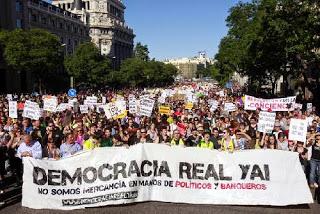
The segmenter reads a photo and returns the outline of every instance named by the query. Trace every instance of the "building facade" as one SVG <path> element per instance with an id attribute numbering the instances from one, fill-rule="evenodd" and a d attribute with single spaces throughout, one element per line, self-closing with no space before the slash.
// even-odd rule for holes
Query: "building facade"
<path id="1" fill-rule="evenodd" d="M 106 55 L 111 59 L 116 67 L 120 66 L 121 61 L 127 58 L 132 57 L 134 44 L 134 36 L 133 30 L 126 25 L 124 16 L 125 6 L 122 1 L 118 0 L 53 0 L 52 4 L 58 7 L 69 11 L 78 15 L 85 24 L 89 27 L 90 31 L 89 32 L 92 42 L 100 48 L 101 54 Z"/>
<path id="2" fill-rule="evenodd" d="M 199 52 L 199 56 L 190 58 L 169 59 L 168 59 L 164 61 L 164 63 L 173 65 L 177 68 L 179 72 L 179 76 L 180 76 L 185 79 L 189 79 L 196 78 L 197 71 L 200 69 L 205 68 L 209 65 L 214 63 L 214 60 L 207 57 L 205 52 Z"/>
<path id="3" fill-rule="evenodd" d="M 61 44 L 64 48 L 66 54 L 71 54 L 79 44 L 85 41 L 90 41 L 89 32 L 89 28 L 83 23 L 78 15 L 65 10 L 41 0 L 1 0 L 0 13 L 0 29 L 11 30 L 18 29 L 22 29 L 26 30 L 34 28 L 38 28 L 47 30 L 60 38 Z M 5 92 L 25 92 L 34 90 L 34 82 L 32 78 L 32 73 L 24 71 L 20 73 L 13 72 L 6 68 L 4 61 L 0 58 L 0 74 L 1 78 L 0 83 L 0 91 Z"/>

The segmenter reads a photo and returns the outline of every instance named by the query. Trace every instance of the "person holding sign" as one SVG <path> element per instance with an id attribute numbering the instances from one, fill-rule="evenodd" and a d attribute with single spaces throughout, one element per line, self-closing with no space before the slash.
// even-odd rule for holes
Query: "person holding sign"
<path id="1" fill-rule="evenodd" d="M 311 147 L 312 149 L 312 153 L 310 161 L 310 187 L 313 188 L 317 188 L 319 187 L 320 177 L 319 179 L 320 167 L 320 133 L 316 133 L 318 134 L 313 134 L 308 140 L 307 147 Z M 316 181 L 316 177 L 318 174 L 318 178 Z"/>

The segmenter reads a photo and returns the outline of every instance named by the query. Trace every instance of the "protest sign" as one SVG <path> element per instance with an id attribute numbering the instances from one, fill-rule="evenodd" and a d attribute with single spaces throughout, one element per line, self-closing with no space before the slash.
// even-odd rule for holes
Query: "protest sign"
<path id="1" fill-rule="evenodd" d="M 244 107 L 245 105 L 245 110 L 255 110 L 260 109 L 263 111 L 267 111 L 271 110 L 275 112 L 278 111 L 290 111 L 294 109 L 295 101 L 296 103 L 296 98 L 295 96 L 283 98 L 273 99 L 266 99 L 256 98 L 251 96 L 245 95 L 245 100 Z"/>
<path id="2" fill-rule="evenodd" d="M 193 108 L 193 103 L 190 102 L 185 105 L 185 109 L 190 110 L 194 109 Z"/>
<path id="3" fill-rule="evenodd" d="M 86 105 L 80 105 L 80 110 L 81 114 L 85 114 L 89 112 L 89 107 Z"/>
<path id="4" fill-rule="evenodd" d="M 307 132 L 308 122 L 307 120 L 297 119 L 292 118 L 290 121 L 289 134 L 289 140 L 295 141 L 306 142 L 306 138 Z"/>
<path id="5" fill-rule="evenodd" d="M 310 112 L 312 111 L 312 107 L 313 107 L 312 103 L 307 103 L 307 111 Z"/>
<path id="6" fill-rule="evenodd" d="M 238 110 L 237 109 L 236 105 L 233 103 L 225 103 L 224 106 L 224 111 L 231 112 Z"/>
<path id="7" fill-rule="evenodd" d="M 140 106 L 139 113 L 142 117 L 143 116 L 151 117 L 151 116 L 153 109 L 155 101 L 156 100 L 150 99 L 144 99 L 140 100 Z"/>
<path id="8" fill-rule="evenodd" d="M 302 110 L 303 106 L 303 104 L 295 103 L 294 105 L 294 109 L 298 109 Z"/>
<path id="9" fill-rule="evenodd" d="M 68 109 L 69 108 L 69 104 L 67 103 L 61 103 L 57 106 L 56 111 L 57 112 L 62 112 Z"/>
<path id="10" fill-rule="evenodd" d="M 110 118 L 116 119 L 120 118 L 120 119 L 126 116 L 127 115 L 126 108 L 126 102 L 124 100 L 121 100 L 114 102 L 104 105 L 104 110 L 106 115 L 108 119 L 112 119 Z"/>
<path id="11" fill-rule="evenodd" d="M 37 120 L 39 119 L 41 115 L 40 108 L 38 104 L 38 103 L 27 100 L 25 103 L 22 116 L 28 118 L 32 119 L 33 120 Z"/>
<path id="12" fill-rule="evenodd" d="M 209 103 L 210 107 L 210 111 L 213 112 L 218 108 L 219 104 L 219 102 L 215 100 L 210 100 Z"/>
<path id="13" fill-rule="evenodd" d="M 43 109 L 45 111 L 51 112 L 55 112 L 57 107 L 58 103 L 57 97 L 53 96 L 49 96 L 51 97 L 44 97 L 43 102 L 44 100 L 44 104 Z"/>
<path id="14" fill-rule="evenodd" d="M 102 96 L 102 104 L 106 104 L 106 97 L 104 96 Z"/>
<path id="15" fill-rule="evenodd" d="M 11 94 L 7 94 L 6 98 L 7 98 L 8 101 L 12 101 L 13 99 L 13 95 Z"/>
<path id="16" fill-rule="evenodd" d="M 18 118 L 17 109 L 17 101 L 9 101 L 9 117 L 12 118 Z"/>
<path id="17" fill-rule="evenodd" d="M 271 133 L 274 127 L 276 115 L 276 113 L 266 112 L 261 111 L 259 114 L 259 121 L 257 125 L 258 125 L 258 131 L 264 133 Z"/>
<path id="18" fill-rule="evenodd" d="M 170 107 L 168 106 L 159 106 L 159 113 L 161 114 L 170 115 L 171 111 Z"/>
<path id="19" fill-rule="evenodd" d="M 95 96 L 87 96 L 85 100 L 84 101 L 84 105 L 93 106 L 95 106 L 98 102 L 98 98 Z"/>
<path id="20" fill-rule="evenodd" d="M 205 149 L 191 148 L 169 147 L 165 145 L 149 144 L 138 144 L 127 149 L 118 147 L 110 148 L 100 148 L 57 161 L 24 158 L 24 165 L 22 206 L 37 209 L 51 209 L 70 210 L 88 207 L 99 207 L 107 205 L 122 204 L 150 201 L 158 201 L 176 203 L 203 204 L 258 205 L 286 206 L 288 205 L 313 203 L 313 199 L 297 153 L 274 150 L 256 150 L 237 152 L 232 154 Z"/>
<path id="21" fill-rule="evenodd" d="M 138 110 L 137 100 L 136 99 L 134 95 L 131 95 L 130 94 L 128 103 L 129 107 L 129 112 L 132 114 L 136 114 Z"/>

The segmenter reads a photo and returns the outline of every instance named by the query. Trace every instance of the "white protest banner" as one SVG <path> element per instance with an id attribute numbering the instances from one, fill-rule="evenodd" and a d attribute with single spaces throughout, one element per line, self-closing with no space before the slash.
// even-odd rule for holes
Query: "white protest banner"
<path id="1" fill-rule="evenodd" d="M 271 133 L 274 127 L 276 115 L 276 113 L 266 112 L 261 111 L 259 114 L 259 121 L 257 125 L 259 127 L 257 128 L 259 132 L 266 133 Z"/>
<path id="2" fill-rule="evenodd" d="M 225 95 L 223 90 L 222 90 L 218 92 L 220 97 L 224 97 Z"/>
<path id="3" fill-rule="evenodd" d="M 225 103 L 224 106 L 224 111 L 231 112 L 238 110 L 237 109 L 236 105 L 233 103 Z"/>
<path id="4" fill-rule="evenodd" d="M 61 103 L 57 106 L 56 110 L 57 112 L 61 112 L 67 110 L 69 108 L 69 104 L 67 103 Z"/>
<path id="5" fill-rule="evenodd" d="M 289 134 L 289 140 L 295 141 L 306 142 L 307 129 L 308 125 L 308 121 L 307 120 L 297 119 L 293 119 L 293 117 L 290 121 Z"/>
<path id="6" fill-rule="evenodd" d="M 257 110 L 259 107 L 262 111 L 266 111 L 271 110 L 275 112 L 278 111 L 290 111 L 294 109 L 294 105 L 296 101 L 296 97 L 295 96 L 283 98 L 273 99 L 268 99 L 256 98 L 251 96 L 245 95 L 245 101 L 244 106 L 245 110 Z"/>
<path id="7" fill-rule="evenodd" d="M 129 111 L 131 114 L 136 114 L 138 110 L 137 100 L 136 99 L 134 95 L 130 95 L 128 99 Z"/>
<path id="8" fill-rule="evenodd" d="M 9 117 L 12 118 L 18 118 L 17 109 L 17 101 L 9 101 Z"/>
<path id="9" fill-rule="evenodd" d="M 144 116 L 151 117 L 151 116 L 153 109 L 155 101 L 156 100 L 145 98 L 147 99 L 144 99 L 140 100 L 140 107 L 139 111 L 140 110 L 139 114 L 142 116 Z"/>
<path id="10" fill-rule="evenodd" d="M 26 118 L 29 118 L 33 120 L 39 120 L 39 119 L 41 115 L 40 108 L 38 104 L 38 103 L 27 100 L 25 103 L 22 116 Z"/>
<path id="11" fill-rule="evenodd" d="M 86 105 L 80 105 L 80 110 L 81 114 L 85 114 L 89 112 L 89 107 Z"/>
<path id="12" fill-rule="evenodd" d="M 151 201 L 156 201 L 176 203 L 203 204 L 262 205 L 285 206 L 289 205 L 313 203 L 313 199 L 304 173 L 300 163 L 298 153 L 275 150 L 251 150 L 233 153 L 221 152 L 214 150 L 194 148 L 169 147 L 165 145 L 151 144 L 138 144 L 127 149 L 122 147 L 100 148 L 57 161 L 28 158 L 24 158 L 24 167 L 22 199 L 22 206 L 37 209 L 51 209 L 70 210 L 88 207 L 99 207 L 107 205 L 124 204 Z"/>
<path id="13" fill-rule="evenodd" d="M 43 110 L 46 111 L 51 112 L 55 112 L 57 107 L 58 103 L 57 97 L 53 96 L 49 96 L 51 97 L 46 97 L 43 99 L 44 103 Z"/>

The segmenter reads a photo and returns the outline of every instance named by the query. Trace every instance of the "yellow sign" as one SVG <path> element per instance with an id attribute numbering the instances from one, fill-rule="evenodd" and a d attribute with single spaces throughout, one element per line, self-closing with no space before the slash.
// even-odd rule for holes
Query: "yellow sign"
<path id="1" fill-rule="evenodd" d="M 193 107 L 193 103 L 190 102 L 185 105 L 185 109 L 190 110 L 192 110 Z"/>
<path id="2" fill-rule="evenodd" d="M 170 115 L 171 111 L 170 107 L 168 106 L 159 106 L 159 113 L 161 114 Z"/>

